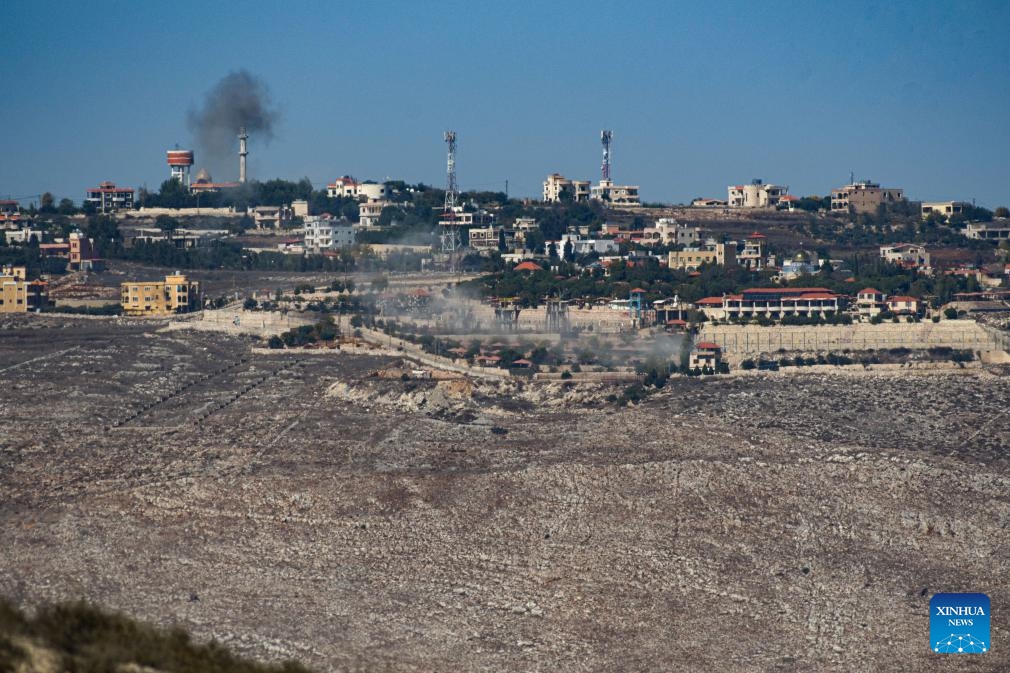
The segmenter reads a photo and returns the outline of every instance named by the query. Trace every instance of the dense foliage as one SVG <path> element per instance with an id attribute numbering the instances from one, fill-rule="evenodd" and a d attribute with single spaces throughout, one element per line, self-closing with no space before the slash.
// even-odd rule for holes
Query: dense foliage
<path id="1" fill-rule="evenodd" d="M 128 664 L 170 673 L 308 673 L 308 669 L 294 661 L 275 665 L 258 663 L 237 657 L 215 641 L 205 644 L 195 644 L 184 630 L 178 629 L 164 630 L 135 621 L 121 614 L 108 613 L 83 603 L 74 603 L 42 607 L 33 617 L 29 617 L 8 602 L 0 600 L 0 673 L 12 673 L 19 670 L 28 656 L 24 643 L 47 648 L 58 658 L 59 670 L 71 673 L 118 673 Z"/>

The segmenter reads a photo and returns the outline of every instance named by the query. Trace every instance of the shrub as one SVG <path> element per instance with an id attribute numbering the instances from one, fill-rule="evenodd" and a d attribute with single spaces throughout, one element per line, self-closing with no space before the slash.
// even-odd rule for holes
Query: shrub
<path id="1" fill-rule="evenodd" d="M 564 370 L 566 371 L 563 371 L 560 378 L 564 380 L 571 379 L 572 377 L 572 373 L 568 370 Z"/>
<path id="2" fill-rule="evenodd" d="M 754 360 L 750 359 L 746 359 L 741 362 L 741 368 L 745 370 L 753 370 L 756 366 Z"/>
<path id="3" fill-rule="evenodd" d="M 943 313 L 945 318 L 953 320 L 958 318 L 958 313 L 956 309 L 952 307 L 948 307 L 950 308 L 945 309 Z"/>

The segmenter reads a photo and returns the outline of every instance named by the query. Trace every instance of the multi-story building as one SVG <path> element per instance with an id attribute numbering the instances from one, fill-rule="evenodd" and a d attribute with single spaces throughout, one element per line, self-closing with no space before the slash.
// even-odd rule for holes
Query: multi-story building
<path id="1" fill-rule="evenodd" d="M 704 264 L 726 265 L 728 258 L 731 263 L 734 258 L 734 253 L 726 251 L 726 244 L 717 243 L 699 248 L 689 248 L 678 251 L 671 251 L 668 255 L 668 265 L 670 269 L 694 271 Z"/>
<path id="2" fill-rule="evenodd" d="M 108 213 L 120 210 L 132 210 L 134 206 L 134 189 L 130 187 L 119 187 L 109 181 L 104 181 L 98 187 L 87 189 L 85 202 L 93 204 L 100 213 Z"/>
<path id="3" fill-rule="evenodd" d="M 1010 219 L 1006 218 L 999 218 L 989 222 L 967 223 L 965 230 L 965 236 L 972 239 L 989 240 L 1004 240 L 1010 238 Z"/>
<path id="4" fill-rule="evenodd" d="M 640 205 L 639 191 L 639 186 L 623 185 L 616 185 L 610 180 L 601 180 L 598 184 L 592 187 L 590 191 L 590 198 L 608 203 L 612 205 L 623 206 L 636 206 Z"/>
<path id="5" fill-rule="evenodd" d="M 363 198 L 369 200 L 389 200 L 392 196 L 392 190 L 387 183 L 379 183 L 372 181 L 358 182 L 352 177 L 345 175 L 327 185 L 327 197 L 332 198 Z"/>
<path id="6" fill-rule="evenodd" d="M 585 239 L 577 234 L 568 233 L 561 236 L 559 240 L 545 242 L 544 254 L 550 254 L 552 244 L 559 258 L 564 255 L 566 244 L 570 244 L 573 255 L 583 255 L 595 253 L 601 255 L 616 253 L 619 249 L 616 241 L 609 239 Z"/>
<path id="7" fill-rule="evenodd" d="M 859 316 L 872 317 L 882 312 L 885 307 L 885 294 L 874 288 L 868 287 L 858 292 L 856 306 Z"/>
<path id="8" fill-rule="evenodd" d="M 4 266 L 0 268 L 0 313 L 19 313 L 37 309 L 47 305 L 46 284 L 40 281 L 27 281 L 26 267 Z"/>
<path id="9" fill-rule="evenodd" d="M 590 197 L 590 181 L 570 180 L 557 173 L 553 173 L 547 177 L 543 184 L 543 201 L 548 202 L 559 202 L 570 197 L 570 201 L 579 202 L 587 201 Z"/>
<path id="10" fill-rule="evenodd" d="M 944 202 L 921 202 L 921 215 L 924 220 L 934 214 L 942 215 L 948 217 L 961 214 L 966 209 L 972 205 L 962 201 L 946 201 Z"/>
<path id="11" fill-rule="evenodd" d="M 754 232 L 744 241 L 742 249 L 737 253 L 737 263 L 738 265 L 751 271 L 760 271 L 766 267 L 766 261 L 764 251 L 764 245 L 766 237 L 758 232 Z"/>
<path id="12" fill-rule="evenodd" d="M 899 202 L 905 199 L 902 188 L 882 188 L 879 183 L 875 183 L 868 181 L 860 181 L 832 190 L 831 195 L 831 212 L 848 212 L 851 208 L 854 213 L 874 213 L 880 205 Z"/>
<path id="13" fill-rule="evenodd" d="M 69 245 L 69 268 L 72 270 L 93 270 L 97 268 L 100 262 L 95 251 L 93 239 L 88 238 L 78 230 L 70 233 L 68 237 Z"/>
<path id="14" fill-rule="evenodd" d="M 345 175 L 335 180 L 334 182 L 327 185 L 327 196 L 330 198 L 357 198 L 359 183 L 352 177 Z"/>
<path id="15" fill-rule="evenodd" d="M 12 200 L 0 200 L 0 229 L 20 228 L 21 224 L 20 205 L 18 201 Z"/>
<path id="16" fill-rule="evenodd" d="M 289 226 L 293 220 L 294 216 L 294 212 L 291 206 L 282 205 L 280 206 L 257 206 L 252 209 L 252 216 L 256 226 L 259 229 L 281 229 Z"/>
<path id="17" fill-rule="evenodd" d="M 721 352 L 721 348 L 717 343 L 711 342 L 698 342 L 689 354 L 689 367 L 693 369 L 698 368 L 715 370 L 722 361 Z"/>
<path id="18" fill-rule="evenodd" d="M 359 208 L 359 228 L 374 228 L 379 226 L 379 221 L 382 211 L 385 207 L 394 205 L 391 201 L 383 200 L 368 200 L 360 203 Z"/>
<path id="19" fill-rule="evenodd" d="M 772 208 L 778 205 L 782 197 L 788 193 L 788 186 L 783 186 L 763 183 L 762 179 L 754 179 L 750 184 L 729 186 L 727 203 L 729 207 L 740 208 Z"/>
<path id="20" fill-rule="evenodd" d="M 653 241 L 667 245 L 682 245 L 687 247 L 696 246 L 700 239 L 700 231 L 698 227 L 693 227 L 681 224 L 674 219 L 666 218 L 659 218 L 653 227 L 647 227 L 643 232 L 644 241 Z"/>
<path id="21" fill-rule="evenodd" d="M 515 232 L 507 230 L 501 226 L 490 226 L 488 227 L 475 227 L 469 229 L 469 247 L 470 247 L 482 253 L 487 253 L 500 250 L 503 235 L 506 250 L 513 248 L 515 244 Z"/>
<path id="22" fill-rule="evenodd" d="M 920 311 L 921 303 L 918 298 L 910 296 L 892 296 L 887 298 L 885 302 L 887 307 L 890 312 L 896 315 L 909 315 L 913 316 L 918 315 Z"/>
<path id="23" fill-rule="evenodd" d="M 913 268 L 925 271 L 930 270 L 930 255 L 923 246 L 912 244 L 899 244 L 895 245 L 880 246 L 880 257 L 885 260 L 902 266 L 906 268 Z"/>
<path id="24" fill-rule="evenodd" d="M 822 316 L 828 313 L 837 313 L 845 308 L 845 300 L 843 296 L 836 294 L 825 288 L 813 287 L 809 288 L 757 288 L 745 290 L 739 294 L 729 294 L 722 297 L 709 297 L 697 302 L 698 307 L 710 318 L 719 319 L 724 318 L 735 319 L 757 317 L 777 319 L 787 316 L 803 316 L 807 317 Z"/>
<path id="25" fill-rule="evenodd" d="M 199 282 L 190 280 L 183 274 L 178 272 L 165 276 L 164 281 L 147 281 L 127 282 L 121 283 L 121 305 L 125 314 L 133 316 L 160 316 L 199 310 L 202 305 Z"/>
<path id="26" fill-rule="evenodd" d="M 352 246 L 355 241 L 355 230 L 352 224 L 346 219 L 337 219 L 326 216 L 310 216 L 304 219 L 304 243 L 306 252 L 313 253 L 318 253 Z"/>

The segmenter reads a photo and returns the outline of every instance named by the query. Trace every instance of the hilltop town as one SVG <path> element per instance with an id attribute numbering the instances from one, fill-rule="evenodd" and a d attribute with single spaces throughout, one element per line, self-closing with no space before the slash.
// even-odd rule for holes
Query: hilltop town
<path id="1" fill-rule="evenodd" d="M 445 186 L 341 177 L 328 184 L 248 177 L 242 137 L 238 182 L 214 182 L 189 150 L 168 150 L 169 175 L 156 193 L 100 181 L 80 203 L 44 193 L 37 203 L 2 202 L 0 372 L 3 376 L 0 498 L 0 595 L 25 608 L 81 598 L 262 661 L 296 660 L 321 670 L 866 670 L 867 652 L 888 652 L 890 671 L 922 671 L 935 666 L 917 628 L 935 590 L 987 590 L 995 604 L 1006 601 L 1006 448 L 1010 331 L 1010 222 L 1006 208 L 988 210 L 964 201 L 917 203 L 899 188 L 853 179 L 818 196 L 793 196 L 786 186 L 754 180 L 685 205 L 644 202 L 637 187 L 611 180 L 610 133 L 605 132 L 599 182 L 547 174 L 540 199 L 457 189 L 454 133 L 449 133 Z M 11 643 L 43 656 L 22 633 Z M 868 615 L 898 614 L 883 624 Z"/>
<path id="2" fill-rule="evenodd" d="M 602 131 L 603 162 L 598 183 L 549 173 L 540 199 L 515 199 L 502 192 L 460 192 L 455 169 L 456 133 L 447 132 L 448 168 L 445 188 L 394 181 L 359 180 L 346 175 L 317 190 L 307 181 L 246 179 L 247 132 L 240 139 L 238 182 L 215 182 L 204 168 L 191 177 L 196 153 L 177 149 L 166 152 L 169 175 L 156 193 L 104 182 L 86 191 L 82 204 L 45 194 L 27 207 L 16 201 L 1 202 L 3 296 L 0 312 L 176 317 L 206 325 L 276 322 L 333 325 L 306 342 L 293 330 L 258 334 L 267 347 L 304 348 L 361 338 L 381 346 L 377 333 L 397 336 L 457 365 L 537 378 L 564 375 L 577 382 L 591 373 L 653 386 L 672 375 L 711 375 L 829 363 L 838 366 L 891 362 L 1002 361 L 1010 286 L 1010 219 L 1006 206 L 991 211 L 964 201 L 916 202 L 902 189 L 862 180 L 824 190 L 825 195 L 796 197 L 786 186 L 757 180 L 728 186 L 725 198 L 695 198 L 688 206 L 642 202 L 638 187 L 611 180 L 611 131 Z M 227 275 L 232 287 L 212 280 Z"/>

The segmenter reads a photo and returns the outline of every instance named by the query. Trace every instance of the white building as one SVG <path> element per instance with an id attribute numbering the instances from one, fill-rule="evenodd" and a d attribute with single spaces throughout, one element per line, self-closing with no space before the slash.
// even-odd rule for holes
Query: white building
<path id="1" fill-rule="evenodd" d="M 386 200 L 391 198 L 392 191 L 387 183 L 379 183 L 372 181 L 358 182 L 352 177 L 346 175 L 337 179 L 332 183 L 327 185 L 327 197 L 332 198 L 349 198 L 373 200 Z"/>
<path id="2" fill-rule="evenodd" d="M 393 205 L 392 202 L 384 200 L 370 200 L 362 202 L 359 206 L 359 228 L 374 228 L 379 226 L 379 219 L 384 208 Z"/>
<path id="3" fill-rule="evenodd" d="M 754 179 L 750 184 L 730 186 L 728 188 L 728 206 L 736 208 L 772 208 L 778 205 L 779 201 L 787 194 L 789 187 L 771 184 L 766 184 L 760 179 Z"/>
<path id="4" fill-rule="evenodd" d="M 577 202 L 582 202 L 590 199 L 590 181 L 570 180 L 557 173 L 553 173 L 547 177 L 543 184 L 543 200 L 546 202 L 558 202 L 562 200 L 562 195 L 567 194 L 571 196 L 571 200 Z"/>
<path id="5" fill-rule="evenodd" d="M 577 234 L 570 234 L 564 234 L 558 241 L 549 241 L 545 242 L 545 254 L 550 254 L 551 245 L 555 245 L 556 253 L 560 258 L 564 255 L 566 243 L 571 243 L 573 254 L 578 255 L 590 254 L 594 252 L 601 255 L 615 253 L 619 250 L 616 241 L 609 239 L 583 239 Z"/>
<path id="6" fill-rule="evenodd" d="M 306 252 L 315 253 L 349 247 L 354 244 L 355 232 L 353 225 L 347 220 L 323 216 L 309 216 L 304 219 L 304 243 Z"/>
<path id="7" fill-rule="evenodd" d="M 601 182 L 590 189 L 590 199 L 603 201 L 612 205 L 623 206 L 636 206 L 640 205 L 639 191 L 639 186 L 623 185 L 616 185 L 610 180 L 601 180 Z"/>
<path id="8" fill-rule="evenodd" d="M 650 234 L 655 233 L 658 241 L 665 245 L 682 245 L 688 247 L 697 246 L 700 240 L 700 228 L 680 224 L 677 220 L 669 218 L 659 218 L 653 227 L 644 229 L 643 234 Z"/>
<path id="9" fill-rule="evenodd" d="M 514 232 L 506 230 L 501 226 L 490 226 L 488 227 L 475 227 L 469 229 L 468 240 L 470 247 L 482 253 L 488 253 L 499 250 L 502 235 L 504 234 L 506 250 L 514 247 L 515 240 L 515 236 Z"/>
<path id="10" fill-rule="evenodd" d="M 930 256 L 925 247 L 913 244 L 899 244 L 895 245 L 879 246 L 880 256 L 883 260 L 909 268 L 916 268 L 922 270 L 928 270 L 930 267 Z"/>

